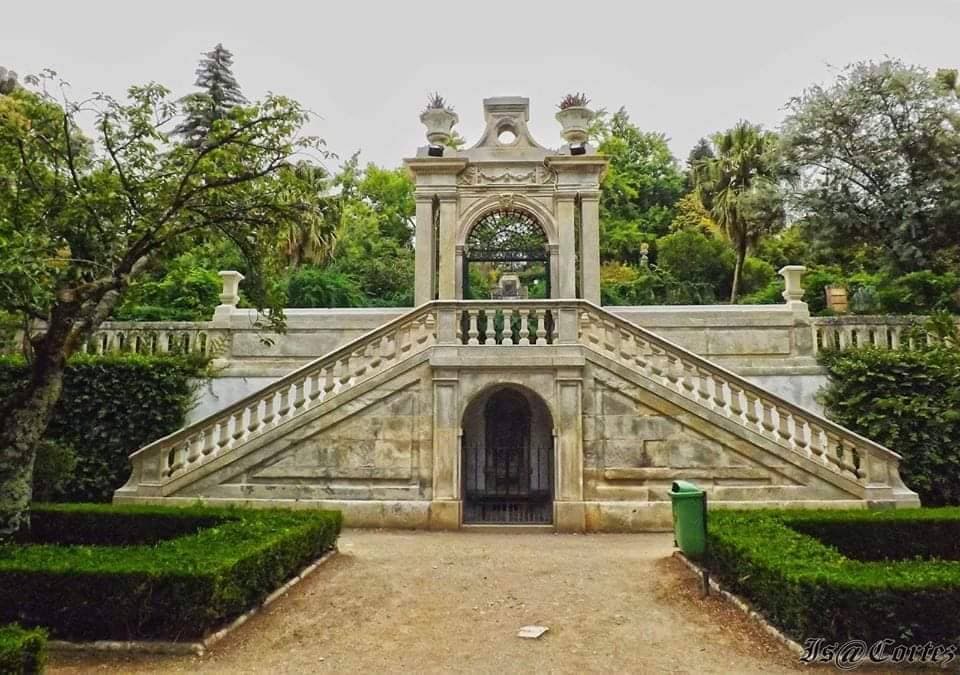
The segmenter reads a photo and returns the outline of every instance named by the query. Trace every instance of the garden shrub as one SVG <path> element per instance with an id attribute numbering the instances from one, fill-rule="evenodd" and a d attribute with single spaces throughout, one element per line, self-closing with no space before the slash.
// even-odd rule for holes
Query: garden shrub
<path id="1" fill-rule="evenodd" d="M 776 280 L 778 276 L 774 268 L 770 263 L 755 257 L 747 257 L 744 262 L 743 272 L 740 289 L 741 295 L 747 295 L 759 291 L 763 289 Z"/>
<path id="2" fill-rule="evenodd" d="M 919 494 L 922 502 L 927 506 L 960 504 L 960 350 L 938 346 L 925 349 L 907 349 L 895 350 L 871 348 L 821 352 L 821 361 L 827 368 L 829 380 L 819 397 L 829 417 L 840 424 L 894 450 L 903 456 L 900 473 L 906 485 Z"/>
<path id="3" fill-rule="evenodd" d="M 728 243 L 713 237 L 708 237 L 696 231 L 687 230 L 673 233 L 657 240 L 656 261 L 658 267 L 670 273 L 673 279 L 681 283 L 704 284 L 714 287 L 717 298 L 729 295 L 735 259 L 735 255 Z"/>
<path id="4" fill-rule="evenodd" d="M 954 273 L 938 274 L 928 269 L 907 274 L 892 280 L 885 287 L 878 290 L 879 301 L 882 308 L 886 313 L 909 314 L 926 314 L 938 310 L 960 312 L 960 298 L 957 294 L 960 289 L 960 275 Z"/>
<path id="5" fill-rule="evenodd" d="M 144 533 L 154 530 L 164 517 L 177 519 L 179 526 L 193 518 L 194 523 L 217 521 L 193 533 L 162 540 L 153 545 L 105 546 L 42 544 L 11 544 L 0 547 L 0 621 L 47 628 L 53 637 L 70 640 L 197 639 L 258 603 L 298 571 L 334 546 L 342 524 L 339 511 L 224 509 L 87 505 L 62 508 L 53 516 L 61 533 L 70 519 L 85 519 L 90 537 L 103 538 L 107 529 L 123 526 Z M 49 507 L 38 505 L 33 514 L 42 522 Z M 105 518 L 99 527 L 93 524 L 97 511 Z"/>
<path id="6" fill-rule="evenodd" d="M 711 510 L 709 518 L 707 566 L 728 588 L 752 601 L 769 619 L 798 641 L 816 637 L 830 641 L 863 640 L 868 644 L 886 638 L 916 643 L 929 641 L 955 643 L 960 636 L 960 564 L 953 561 L 923 560 L 868 562 L 846 558 L 837 549 L 795 529 L 815 527 L 818 519 L 829 525 L 848 516 L 854 531 L 867 521 L 907 523 L 921 523 L 930 517 L 928 511 L 915 510 L 829 513 L 820 512 Z M 960 521 L 958 509 L 941 510 L 940 518 Z M 864 539 L 869 528 L 851 536 Z"/>
<path id="7" fill-rule="evenodd" d="M 77 463 L 77 456 L 73 447 L 66 443 L 44 439 L 36 450 L 33 474 L 33 500 L 38 501 L 50 501 L 67 489 L 75 474 Z"/>
<path id="8" fill-rule="evenodd" d="M 172 356 L 151 356 L 131 354 L 96 356 L 80 354 L 72 358 L 65 371 L 63 392 L 46 433 L 46 439 L 72 447 L 76 454 L 76 465 L 72 479 L 45 496 L 58 500 L 108 501 L 129 476 L 129 453 L 183 426 L 187 411 L 193 404 L 197 383 L 206 373 L 206 361 L 198 355 Z M 28 377 L 28 368 L 22 358 L 0 356 L 0 400 L 9 395 Z"/>
<path id="9" fill-rule="evenodd" d="M 743 296 L 738 300 L 742 304 L 784 304 L 784 300 L 783 293 L 785 289 L 785 284 L 782 278 L 778 278 L 772 280 L 763 287 L 753 292 Z"/>
<path id="10" fill-rule="evenodd" d="M 114 313 L 112 318 L 116 320 L 147 321 L 181 320 L 188 321 L 204 321 L 210 319 L 218 303 L 223 284 L 216 271 L 200 266 L 187 254 L 176 259 L 171 263 L 164 276 L 158 279 L 147 278 L 133 283 L 124 295 L 123 302 Z"/>
<path id="11" fill-rule="evenodd" d="M 366 305 L 363 293 L 354 280 L 346 274 L 329 269 L 316 267 L 302 267 L 291 274 L 287 283 L 287 306 L 293 308 L 330 307 L 360 307 Z"/>
<path id="12" fill-rule="evenodd" d="M 24 629 L 16 624 L 0 626 L 0 672 L 4 675 L 34 675 L 42 672 L 47 659 L 47 639 L 46 632 L 41 629 Z"/>

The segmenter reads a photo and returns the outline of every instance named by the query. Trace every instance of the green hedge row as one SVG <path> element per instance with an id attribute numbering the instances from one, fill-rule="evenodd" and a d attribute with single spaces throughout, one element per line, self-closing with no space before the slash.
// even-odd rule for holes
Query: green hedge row
<path id="1" fill-rule="evenodd" d="M 896 350 L 869 348 L 822 352 L 819 358 L 828 371 L 829 381 L 819 397 L 830 419 L 896 451 L 903 456 L 900 472 L 905 484 L 918 493 L 924 506 L 960 505 L 960 350 L 946 346 L 919 350 Z"/>
<path id="2" fill-rule="evenodd" d="M 33 517 L 49 523 L 44 537 L 73 523 L 82 523 L 90 541 L 111 541 L 109 531 L 121 526 L 130 530 L 129 541 L 146 541 L 149 533 L 165 517 L 178 522 L 164 527 L 169 532 L 191 523 L 196 533 L 159 541 L 154 545 L 110 546 L 39 544 L 12 544 L 0 547 L 0 621 L 47 628 L 54 637 L 67 640 L 196 639 L 256 604 L 304 566 L 334 546 L 341 527 L 340 512 L 113 506 L 101 505 L 37 506 Z M 103 515 L 98 529 L 95 514 Z"/>
<path id="3" fill-rule="evenodd" d="M 42 672 L 47 658 L 46 632 L 41 629 L 24 629 L 16 625 L 0 626 L 0 672 L 4 675 L 33 675 Z"/>
<path id="4" fill-rule="evenodd" d="M 206 375 L 206 362 L 198 356 L 148 356 L 132 354 L 116 354 L 103 356 L 78 355 L 71 359 L 65 373 L 63 393 L 47 431 L 48 438 L 71 447 L 76 454 L 76 464 L 70 477 L 52 490 L 40 490 L 44 498 L 59 501 L 109 501 L 114 491 L 125 483 L 130 471 L 128 457 L 131 452 L 183 426 L 187 411 L 193 405 L 197 382 Z M 0 400 L 13 393 L 28 377 L 28 368 L 21 357 L 0 357 Z M 41 457 L 37 459 L 42 467 L 45 458 Z M 48 451 L 50 447 L 42 448 L 38 452 Z"/>
<path id="5" fill-rule="evenodd" d="M 752 601 L 776 624 L 801 643 L 807 638 L 822 637 L 831 641 L 864 640 L 869 644 L 880 639 L 890 638 L 914 643 L 956 641 L 960 636 L 960 561 L 910 559 L 879 562 L 856 560 L 844 556 L 836 548 L 800 531 L 832 528 L 847 518 L 853 539 L 865 540 L 872 528 L 888 524 L 895 528 L 915 524 L 919 529 L 947 521 L 960 521 L 958 509 L 871 512 L 721 511 L 711 511 L 708 530 L 709 568 L 728 588 Z M 890 553 L 898 556 L 906 550 L 902 547 Z"/>

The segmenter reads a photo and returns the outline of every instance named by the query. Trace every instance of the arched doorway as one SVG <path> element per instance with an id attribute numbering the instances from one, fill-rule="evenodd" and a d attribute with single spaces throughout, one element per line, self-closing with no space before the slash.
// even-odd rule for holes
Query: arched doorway
<path id="1" fill-rule="evenodd" d="M 463 494 L 465 523 L 524 523 L 547 524 L 552 523 L 553 477 L 553 452 L 552 419 L 546 405 L 541 398 L 532 392 L 504 385 L 481 394 L 469 405 L 464 415 L 463 454 Z"/>
<path id="2" fill-rule="evenodd" d="M 531 298 L 538 299 L 551 297 L 550 264 L 547 236 L 536 218 L 526 210 L 512 207 L 504 207 L 488 212 L 475 223 L 468 234 L 463 251 L 462 288 L 463 299 Z"/>

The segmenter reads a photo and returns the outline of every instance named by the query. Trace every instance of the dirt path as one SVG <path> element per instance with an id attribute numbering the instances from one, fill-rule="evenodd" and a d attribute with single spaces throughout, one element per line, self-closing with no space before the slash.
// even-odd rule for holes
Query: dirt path
<path id="1" fill-rule="evenodd" d="M 700 601 L 692 575 L 671 555 L 671 535 L 575 535 L 348 531 L 341 537 L 340 554 L 280 600 L 233 633 L 203 657 L 54 656 L 49 673 L 121 672 L 290 673 L 332 672 L 345 673 L 449 672 L 492 673 L 752 673 L 780 673 L 801 671 L 792 655 L 719 600 Z M 549 626 L 549 632 L 538 640 L 522 640 L 514 634 L 527 623 Z"/>

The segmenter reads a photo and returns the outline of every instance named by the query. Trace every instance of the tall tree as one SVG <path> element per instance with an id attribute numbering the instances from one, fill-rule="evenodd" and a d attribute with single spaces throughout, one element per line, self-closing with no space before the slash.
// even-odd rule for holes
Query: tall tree
<path id="1" fill-rule="evenodd" d="M 247 103 L 232 72 L 233 54 L 219 42 L 212 51 L 204 53 L 196 71 L 197 78 L 194 84 L 202 90 L 188 95 L 182 101 L 186 116 L 176 131 L 184 137 L 187 144 L 192 147 L 198 146 L 208 137 L 217 121 L 225 119 L 233 108 Z"/>
<path id="2" fill-rule="evenodd" d="M 304 186 L 315 192 L 321 208 L 304 215 L 303 219 L 287 221 L 280 236 L 280 252 L 290 267 L 296 268 L 304 263 L 319 264 L 325 262 L 334 250 L 340 214 L 339 200 L 331 192 L 331 182 L 329 174 L 323 166 L 308 161 L 300 161 L 286 170 L 295 173 L 295 192 L 290 196 L 295 200 L 300 198 L 298 191 Z"/>
<path id="3" fill-rule="evenodd" d="M 215 230 L 236 244 L 248 262 L 247 296 L 279 324 L 279 301 L 267 280 L 274 264 L 277 239 L 285 224 L 311 216 L 320 208 L 316 191 L 289 168 L 295 155 L 307 149 L 322 153 L 319 140 L 298 134 L 309 115 L 296 102 L 275 95 L 250 106 L 235 106 L 213 128 L 201 147 L 188 146 L 173 129 L 184 108 L 157 84 L 130 87 L 125 103 L 101 94 L 81 104 L 56 102 L 43 85 L 38 93 L 20 87 L 0 97 L 0 259 L 0 310 L 41 322 L 31 338 L 30 381 L 0 403 L 0 540 L 27 522 L 35 451 L 61 393 L 65 364 L 114 309 L 129 286 L 151 261 L 168 256 L 186 236 Z M 84 138 L 76 117 L 93 113 L 95 137 Z"/>
<path id="4" fill-rule="evenodd" d="M 885 251 L 888 261 L 901 271 L 911 271 L 931 265 L 943 251 L 960 247 L 960 116 L 956 71 L 945 70 L 933 75 L 923 69 L 893 59 L 878 63 L 860 62 L 847 67 L 829 87 L 813 86 L 788 104 L 789 115 L 784 124 L 785 159 L 801 179 L 795 204 L 810 233 L 828 245 L 849 247 L 850 243 L 874 245 Z"/>
<path id="5" fill-rule="evenodd" d="M 730 300 L 734 304 L 738 298 L 744 262 L 749 248 L 757 243 L 762 235 L 782 228 L 785 222 L 785 214 L 778 184 L 779 170 L 777 162 L 778 139 L 776 135 L 748 122 L 742 121 L 731 129 L 714 135 L 712 139 L 713 155 L 696 160 L 693 167 L 693 176 L 696 193 L 701 202 L 732 243 L 736 257 Z"/>
<path id="6" fill-rule="evenodd" d="M 601 227 L 601 255 L 604 260 L 639 262 L 641 255 L 641 245 L 668 233 L 670 224 L 674 217 L 676 202 L 684 192 L 684 179 L 677 162 L 670 152 L 665 136 L 659 133 L 641 131 L 630 119 L 624 108 L 609 116 L 601 113 L 591 134 L 599 141 L 598 150 L 609 158 L 609 167 L 603 178 L 600 205 Z"/>

